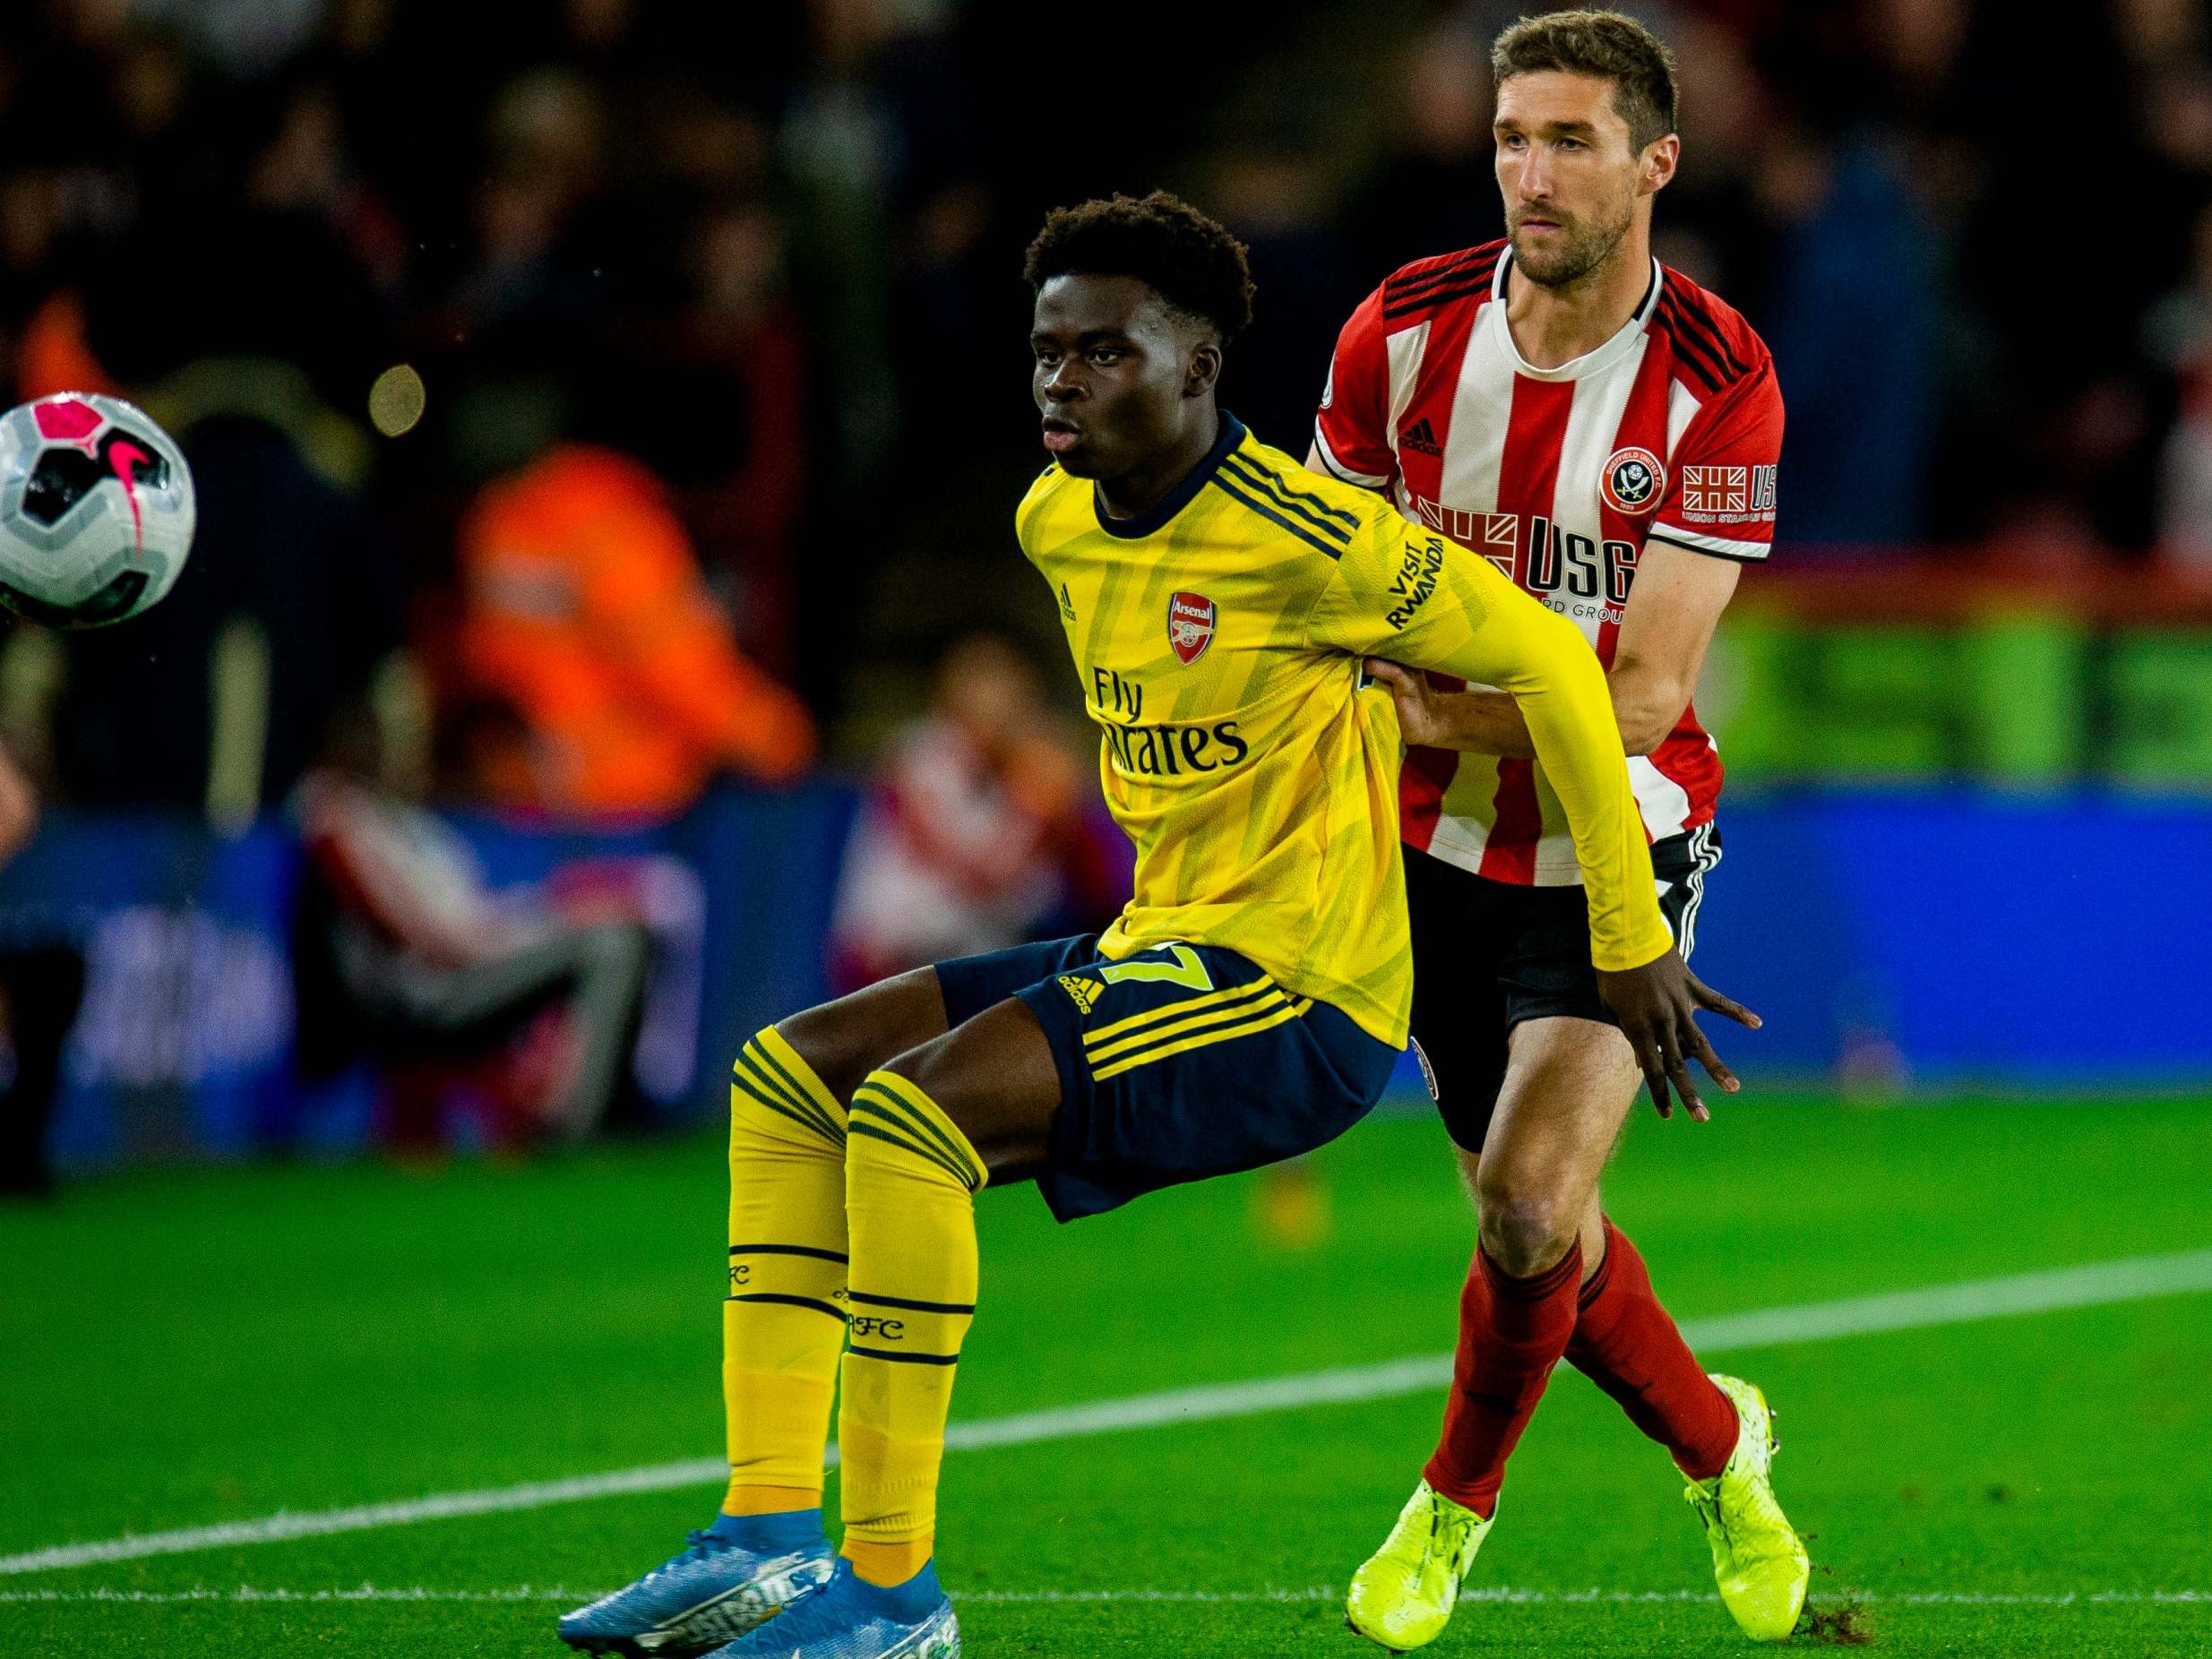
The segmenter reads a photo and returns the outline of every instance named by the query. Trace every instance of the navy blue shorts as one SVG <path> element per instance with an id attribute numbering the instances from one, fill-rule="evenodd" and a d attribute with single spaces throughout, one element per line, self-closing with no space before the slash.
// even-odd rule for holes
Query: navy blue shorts
<path id="1" fill-rule="evenodd" d="M 1094 933 L 936 964 L 949 1024 L 954 1027 L 1008 997 L 1019 998 L 1037 1015 L 1053 1047 L 1063 1091 L 1039 1189 L 1061 1222 L 1110 1210 L 1149 1191 L 1267 1165 L 1310 1152 L 1337 1137 L 1369 1112 L 1390 1077 L 1398 1053 L 1330 1004 L 1294 996 L 1244 957 L 1223 948 L 1177 944 L 1149 950 L 1113 962 L 1099 956 Z"/>

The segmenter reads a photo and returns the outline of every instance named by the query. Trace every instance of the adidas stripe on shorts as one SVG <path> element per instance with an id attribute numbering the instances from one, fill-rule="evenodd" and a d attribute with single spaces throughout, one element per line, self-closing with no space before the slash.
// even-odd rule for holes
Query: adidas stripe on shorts
<path id="1" fill-rule="evenodd" d="M 1390 1079 L 1398 1053 L 1330 1004 L 1295 995 L 1235 950 L 1174 943 L 1113 960 L 1100 958 L 1092 934 L 941 962 L 936 968 L 950 1024 L 955 1027 L 1009 996 L 1020 999 L 1037 1015 L 1053 1047 L 1063 1096 L 1038 1184 L 1053 1214 L 1063 1222 L 1112 1209 L 1145 1192 L 1293 1158 L 1323 1146 L 1367 1113 Z"/>

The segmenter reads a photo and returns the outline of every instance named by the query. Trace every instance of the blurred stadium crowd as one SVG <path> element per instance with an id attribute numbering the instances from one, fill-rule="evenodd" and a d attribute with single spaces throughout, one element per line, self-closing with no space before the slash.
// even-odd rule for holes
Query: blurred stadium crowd
<path id="1" fill-rule="evenodd" d="M 15 400 L 75 387 L 135 397 L 181 438 L 201 486 L 199 550 L 172 598 L 125 629 L 65 638 L 18 627 L 0 643 L 0 736 L 47 802 L 184 811 L 232 827 L 293 807 L 336 898 L 448 973 L 486 956 L 465 864 L 412 810 L 422 798 L 525 814 L 667 817 L 724 775 L 788 784 L 827 757 L 877 768 L 831 946 L 839 976 L 863 976 L 1112 902 L 1116 850 L 1094 833 L 1050 601 L 1013 555 L 1009 512 L 1039 460 L 1027 398 L 1020 249 L 1048 207 L 1112 190 L 1173 186 L 1231 224 L 1251 245 L 1260 321 L 1231 357 L 1226 399 L 1264 439 L 1302 454 L 1335 330 L 1359 297 L 1400 262 L 1498 235 L 1486 41 L 1521 8 L 1498 0 L 1287 0 L 1267 9 L 1124 0 L 1112 18 L 998 0 L 22 0 L 0 13 L 0 379 Z M 2036 27 L 1993 0 L 1681 0 L 1630 5 L 1672 42 L 1681 64 L 1685 164 L 1657 208 L 1660 255 L 1741 306 L 1773 348 L 1789 406 L 1777 569 L 1883 561 L 1986 574 L 2212 572 L 2212 40 L 2202 0 L 2097 0 Z M 623 982 L 629 947 L 573 941 L 609 924 L 604 887 L 508 942 L 540 952 L 554 932 Z M 426 1019 L 422 985 L 384 990 Z"/>
<path id="2" fill-rule="evenodd" d="M 1256 36 L 1244 10 L 1133 0 L 1104 42 L 1081 20 L 994 0 L 824 0 L 719 8 L 618 0 L 494 0 L 455 13 L 416 0 L 35 0 L 0 21 L 0 361 L 17 396 L 91 383 L 135 392 L 187 434 L 210 507 L 203 552 L 169 616 L 13 674 L 10 724 L 66 794 L 90 800 L 279 802 L 323 739 L 327 717 L 404 643 L 434 696 L 446 783 L 486 798 L 562 806 L 665 806 L 721 766 L 773 778 L 805 763 L 823 716 L 842 747 L 882 733 L 944 643 L 977 626 L 1051 638 L 1007 550 L 1005 509 L 1036 459 L 1023 392 L 1019 249 L 1046 206 L 1114 187 L 1179 186 L 1250 239 L 1261 320 L 1230 368 L 1231 400 L 1268 439 L 1299 451 L 1334 329 L 1360 294 L 1399 262 L 1494 234 L 1485 42 L 1512 5 L 1288 1 Z M 2212 553 L 2212 62 L 2199 0 L 2104 0 L 2046 28 L 1973 0 L 1687 0 L 1646 8 L 1681 59 L 1686 165 L 1659 207 L 1662 254 L 1743 307 L 1775 348 L 1791 407 L 1783 535 L 1798 559 L 1822 549 L 1987 546 L 2049 562 Z M 176 694 L 176 651 L 197 647 L 273 688 L 259 778 L 207 779 L 207 709 Z M 652 627 L 658 684 L 590 707 L 550 705 L 620 641 L 543 625 L 547 580 L 605 585 L 578 604 Z M 551 571 L 502 562 L 518 524 L 574 540 Z"/>

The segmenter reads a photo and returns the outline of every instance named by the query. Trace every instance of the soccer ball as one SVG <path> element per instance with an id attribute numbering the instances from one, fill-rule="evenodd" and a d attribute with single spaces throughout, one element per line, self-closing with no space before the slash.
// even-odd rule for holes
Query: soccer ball
<path id="1" fill-rule="evenodd" d="M 193 537 L 197 511 L 189 468 L 174 441 L 134 405 L 103 394 L 63 393 L 17 407 L 0 418 L 0 604 L 26 618 L 56 628 L 86 628 L 119 622 L 146 610 L 168 593 L 183 568 Z"/>

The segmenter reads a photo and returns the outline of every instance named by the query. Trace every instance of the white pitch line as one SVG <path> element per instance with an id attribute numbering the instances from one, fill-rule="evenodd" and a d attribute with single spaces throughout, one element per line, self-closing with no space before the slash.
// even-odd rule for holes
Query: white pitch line
<path id="1" fill-rule="evenodd" d="M 1708 1354 L 1897 1331 L 2212 1290 L 2212 1248 L 1683 1321 L 1681 1331 L 1691 1347 Z M 255 1519 L 48 1547 L 0 1558 L 0 1575 L 30 1573 L 229 1546 L 285 1541 L 489 1513 L 506 1513 L 586 1500 L 718 1483 L 727 1479 L 727 1465 L 720 1458 L 696 1458 L 561 1479 L 309 1512 L 281 1512 Z M 1356 1403 L 1442 1388 L 1451 1378 L 1450 1355 L 1432 1355 L 1244 1381 L 1186 1388 L 952 1424 L 946 1434 L 948 1450 L 992 1448 L 1164 1426 L 1180 1426 L 1321 1405 Z"/>
<path id="2" fill-rule="evenodd" d="M 17 1574 L 235 1545 L 276 1542 L 488 1513 L 504 1513 L 589 1499 L 727 1482 L 727 1464 L 719 1458 L 688 1460 L 563 1479 L 310 1512 L 282 1512 L 250 1520 L 52 1547 L 0 1559 L 0 1574 Z"/>
<path id="3" fill-rule="evenodd" d="M 605 1592 L 525 1586 L 484 1590 L 420 1586 L 390 1587 L 366 1584 L 353 1588 L 300 1589 L 242 1586 L 228 1590 L 206 1587 L 170 1592 L 114 1589 L 0 1592 L 0 1604 L 179 1603 L 316 1604 L 374 1603 L 585 1603 Z M 1244 1591 L 1137 1589 L 955 1592 L 958 1603 L 1006 1605 L 1334 1603 L 1343 1593 L 1333 1586 Z M 2212 1590 L 2030 1593 L 1946 1592 L 1883 1592 L 1846 1589 L 1816 1595 L 1815 1603 L 1845 1599 L 1866 1604 L 1972 1606 L 2179 1605 L 2212 1607 Z M 1718 1603 L 1715 1593 L 1683 1590 L 1550 1590 L 1485 1586 L 1462 1592 L 1460 1602 L 1519 1605 Z"/>

